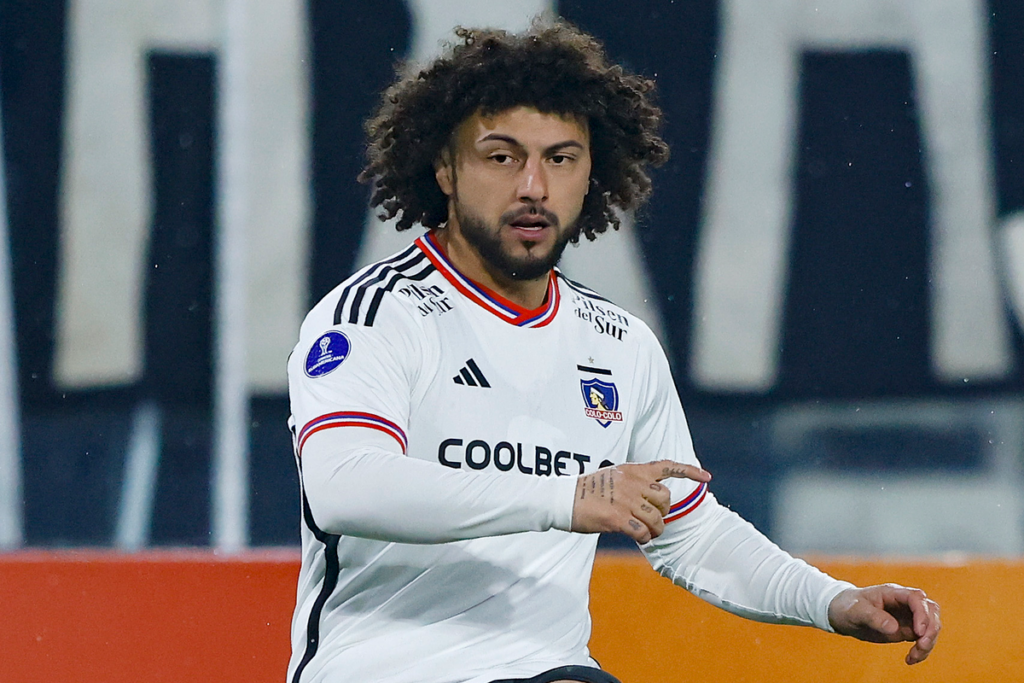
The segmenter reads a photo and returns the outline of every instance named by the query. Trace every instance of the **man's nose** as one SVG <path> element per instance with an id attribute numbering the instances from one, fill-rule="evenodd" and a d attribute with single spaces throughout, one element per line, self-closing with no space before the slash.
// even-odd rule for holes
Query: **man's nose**
<path id="1" fill-rule="evenodd" d="M 524 166 L 520 178 L 518 191 L 519 199 L 523 201 L 537 202 L 546 200 L 548 196 L 547 181 L 545 170 L 541 161 L 537 159 L 529 159 Z"/>

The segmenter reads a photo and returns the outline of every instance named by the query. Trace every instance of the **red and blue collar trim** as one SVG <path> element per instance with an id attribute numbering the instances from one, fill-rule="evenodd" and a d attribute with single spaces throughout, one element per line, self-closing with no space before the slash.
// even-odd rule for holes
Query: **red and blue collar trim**
<path id="1" fill-rule="evenodd" d="M 451 263 L 437 242 L 433 230 L 416 240 L 416 244 L 444 277 L 462 294 L 480 306 L 509 323 L 521 327 L 543 327 L 553 320 L 559 308 L 560 296 L 556 277 L 553 271 L 549 274 L 548 290 L 545 302 L 541 307 L 531 310 L 524 308 L 463 275 Z"/>

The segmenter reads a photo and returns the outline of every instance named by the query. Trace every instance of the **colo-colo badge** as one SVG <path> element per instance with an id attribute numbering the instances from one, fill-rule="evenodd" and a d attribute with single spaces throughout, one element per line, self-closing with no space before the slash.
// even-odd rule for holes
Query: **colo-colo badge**
<path id="1" fill-rule="evenodd" d="M 619 398 L 616 386 L 612 383 L 594 379 L 580 380 L 584 403 L 586 416 L 597 420 L 600 425 L 606 428 L 613 422 L 622 422 L 622 413 L 618 411 L 619 403 Z"/>

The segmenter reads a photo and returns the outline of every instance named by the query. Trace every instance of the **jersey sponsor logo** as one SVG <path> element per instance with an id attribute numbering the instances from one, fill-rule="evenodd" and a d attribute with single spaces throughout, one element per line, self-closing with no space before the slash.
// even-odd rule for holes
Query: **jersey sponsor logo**
<path id="1" fill-rule="evenodd" d="M 600 425 L 606 428 L 613 422 L 619 422 L 623 420 L 622 413 L 618 409 L 619 401 L 618 392 L 614 383 L 606 382 L 596 379 L 584 380 L 580 379 L 581 388 L 584 399 L 586 416 L 597 420 Z"/>
<path id="2" fill-rule="evenodd" d="M 440 315 L 449 311 L 453 310 L 453 305 L 446 294 L 445 290 L 436 285 L 418 285 L 414 282 L 397 290 L 400 293 L 414 301 L 422 317 L 434 313 Z"/>
<path id="3" fill-rule="evenodd" d="M 533 447 L 532 459 L 529 455 L 530 447 L 524 450 L 524 444 L 501 441 L 493 445 L 484 440 L 476 439 L 467 442 L 458 438 L 450 438 L 442 441 L 438 448 L 438 460 L 440 464 L 455 469 L 466 467 L 474 470 L 495 469 L 502 472 L 518 471 L 523 474 L 541 476 L 576 476 L 584 474 L 586 465 L 592 460 L 589 455 L 562 450 L 558 450 L 538 445 Z"/>
<path id="4" fill-rule="evenodd" d="M 600 334 L 608 335 L 617 340 L 623 341 L 628 332 L 629 321 L 627 317 L 609 307 L 600 305 L 588 297 L 577 294 L 574 299 L 574 308 L 576 316 L 583 320 L 592 324 L 594 330 Z"/>
<path id="5" fill-rule="evenodd" d="M 320 377 L 329 373 L 338 367 L 347 357 L 351 349 L 351 345 L 348 339 L 343 333 L 336 331 L 328 331 L 316 340 L 307 354 L 305 361 L 305 374 L 312 378 Z"/>

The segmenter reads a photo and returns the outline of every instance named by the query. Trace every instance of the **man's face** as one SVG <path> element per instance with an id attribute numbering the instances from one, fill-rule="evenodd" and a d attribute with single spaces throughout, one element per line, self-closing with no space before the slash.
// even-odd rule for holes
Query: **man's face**
<path id="1" fill-rule="evenodd" d="M 588 129 L 577 120 L 540 112 L 530 107 L 518 107 L 489 117 L 473 114 L 456 129 L 450 151 L 438 164 L 436 176 L 440 187 L 449 198 L 448 239 L 469 247 L 491 275 L 516 280 L 533 280 L 544 276 L 555 265 L 574 230 L 589 184 L 591 165 Z"/>

